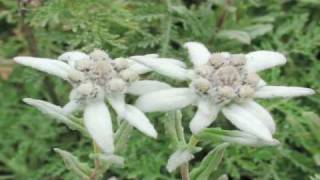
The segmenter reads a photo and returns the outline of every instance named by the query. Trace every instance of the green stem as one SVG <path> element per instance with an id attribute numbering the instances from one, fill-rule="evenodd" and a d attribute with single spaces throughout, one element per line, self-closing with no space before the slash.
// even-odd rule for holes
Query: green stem
<path id="1" fill-rule="evenodd" d="M 168 133 L 169 136 L 172 137 L 173 142 L 176 146 L 178 149 L 180 145 L 187 146 L 194 147 L 198 143 L 198 139 L 194 136 L 192 135 L 188 143 L 187 143 L 185 139 L 185 135 L 183 126 L 182 121 L 182 113 L 179 111 L 168 112 L 168 121 L 166 121 L 165 126 L 166 124 L 166 129 Z M 185 163 L 180 166 L 180 171 L 181 179 L 184 180 L 190 180 L 189 169 L 189 163 Z"/>
<path id="2" fill-rule="evenodd" d="M 95 161 L 95 166 L 93 171 L 91 175 L 90 176 L 90 180 L 96 180 L 97 178 L 97 172 L 99 171 L 101 163 L 100 162 L 99 158 L 96 158 Z M 93 146 L 94 152 L 95 154 L 99 154 L 100 153 L 100 149 L 99 148 L 95 142 L 93 142 Z"/>
<path id="3" fill-rule="evenodd" d="M 192 135 L 189 141 L 188 145 L 191 146 L 196 146 L 196 144 L 197 144 L 199 140 L 193 135 Z"/>

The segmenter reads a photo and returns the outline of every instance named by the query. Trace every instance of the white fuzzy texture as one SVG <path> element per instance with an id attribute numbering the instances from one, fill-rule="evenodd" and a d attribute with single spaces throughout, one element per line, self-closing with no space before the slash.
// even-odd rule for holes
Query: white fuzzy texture
<path id="1" fill-rule="evenodd" d="M 187 149 L 179 149 L 171 155 L 167 163 L 166 168 L 169 172 L 173 172 L 174 170 L 183 164 L 188 162 L 189 161 L 194 158 L 193 154 Z"/>
<path id="2" fill-rule="evenodd" d="M 96 101 L 98 102 L 93 102 L 87 105 L 87 106 L 84 111 L 84 123 L 89 133 L 93 139 L 102 150 L 104 153 L 108 154 L 112 154 L 114 151 L 113 136 L 112 123 L 109 111 L 103 101 Z"/>
<path id="3" fill-rule="evenodd" d="M 148 55 L 140 56 L 134 56 L 130 57 L 127 59 L 129 63 L 129 67 L 128 69 L 133 71 L 139 74 L 143 74 L 151 71 L 153 70 L 149 67 L 133 60 L 133 59 L 137 58 L 139 58 L 137 59 L 146 57 L 148 58 L 152 58 L 156 60 L 160 60 L 159 59 L 157 54 L 146 54 Z M 184 68 L 186 65 L 181 61 L 174 59 L 167 59 L 167 62 Z M 163 59 L 165 59 L 164 57 Z"/>
<path id="4" fill-rule="evenodd" d="M 128 69 L 133 71 L 139 74 L 142 74 L 147 73 L 151 71 L 152 71 L 152 69 L 140 63 L 134 61 L 130 59 L 128 59 L 129 65 Z"/>
<path id="5" fill-rule="evenodd" d="M 268 127 L 272 134 L 274 133 L 276 129 L 276 125 L 270 113 L 263 107 L 257 103 L 253 101 L 248 101 L 248 102 L 241 104 L 241 106 L 252 114 L 264 124 Z"/>
<path id="6" fill-rule="evenodd" d="M 263 51 L 257 51 L 248 53 L 246 56 L 247 61 L 246 65 L 249 71 L 252 72 L 256 72 L 260 71 L 277 66 L 283 65 L 286 63 L 286 59 L 284 55 L 280 53 L 271 51 L 267 51 L 261 50 Z"/>
<path id="7" fill-rule="evenodd" d="M 125 95 L 122 93 L 112 93 L 111 95 L 107 97 L 108 100 L 113 109 L 115 110 L 118 116 L 123 118 L 125 116 L 126 108 L 125 99 Z"/>
<path id="8" fill-rule="evenodd" d="M 252 134 L 246 132 L 234 130 L 230 136 L 228 136 L 222 137 L 222 140 L 229 142 L 244 145 L 255 146 L 259 146 L 272 145 L 270 146 L 278 145 L 279 143 L 279 141 L 275 139 L 274 139 L 271 141 L 265 141 Z"/>
<path id="9" fill-rule="evenodd" d="M 126 105 L 126 113 L 124 119 L 130 124 L 136 128 L 143 133 L 151 137 L 156 138 L 157 138 L 157 133 L 155 129 L 146 116 L 137 108 L 131 105 Z"/>
<path id="10" fill-rule="evenodd" d="M 187 48 L 189 56 L 190 59 L 194 66 L 195 65 L 201 65 L 207 63 L 211 55 L 211 54 L 207 48 L 201 43 L 197 42 L 188 42 L 184 44 L 184 47 Z"/>
<path id="11" fill-rule="evenodd" d="M 185 80 L 189 79 L 188 74 L 188 70 L 174 63 L 171 62 L 173 61 L 163 58 L 153 58 L 140 56 L 136 56 L 131 58 L 137 62 L 142 64 L 163 75 L 164 75 L 180 80 Z"/>
<path id="12" fill-rule="evenodd" d="M 62 122 L 66 122 L 71 121 L 65 114 L 63 110 L 60 106 L 57 106 L 48 102 L 41 100 L 34 99 L 30 98 L 24 98 L 23 101 L 28 104 L 35 107 L 36 108 L 43 113 L 46 114 L 51 117 L 61 121 Z"/>
<path id="13" fill-rule="evenodd" d="M 43 58 L 26 57 L 20 56 L 22 57 L 15 57 L 14 60 L 16 62 L 23 65 L 31 67 L 40 71 L 46 72 L 46 73 L 60 77 L 63 79 L 67 80 L 68 78 L 68 76 L 73 70 L 74 69 L 67 64 L 63 62 L 55 60 Z"/>
<path id="14" fill-rule="evenodd" d="M 260 79 L 257 85 L 257 87 L 262 87 L 267 85 L 267 84 L 264 80 Z"/>
<path id="15" fill-rule="evenodd" d="M 274 98 L 281 97 L 288 98 L 292 97 L 305 96 L 312 95 L 316 92 L 313 89 L 300 87 L 296 87 L 278 86 L 266 86 L 259 88 L 256 92 L 254 96 L 257 98 Z"/>
<path id="16" fill-rule="evenodd" d="M 58 59 L 59 60 L 67 62 L 71 67 L 75 67 L 76 62 L 82 60 L 88 60 L 89 58 L 90 57 L 86 54 L 82 52 L 78 51 L 69 51 L 71 52 L 66 52 L 59 56 Z"/>
<path id="17" fill-rule="evenodd" d="M 63 106 L 63 109 L 64 113 L 69 114 L 71 114 L 76 111 L 79 110 L 83 109 L 83 105 L 78 102 L 74 100 L 70 100 L 68 103 Z"/>
<path id="18" fill-rule="evenodd" d="M 171 88 L 173 89 L 169 89 L 157 91 L 147 94 L 143 95 L 138 98 L 136 102 L 136 106 L 144 112 L 152 112 L 159 111 L 157 112 L 170 111 L 180 109 L 189 105 L 193 103 L 197 98 L 196 94 L 191 90 L 188 88 Z"/>
<path id="19" fill-rule="evenodd" d="M 190 123 L 190 128 L 193 134 L 196 134 L 202 131 L 203 129 L 208 127 L 216 118 L 220 110 L 220 107 L 217 105 L 213 104 L 206 99 L 201 99 L 198 103 L 197 107 L 198 107 L 197 111 Z"/>
<path id="20" fill-rule="evenodd" d="M 231 105 L 223 108 L 222 111 L 228 120 L 238 128 L 243 131 L 246 132 L 250 133 L 266 141 L 273 141 L 273 139 L 270 131 L 266 125 L 264 124 L 252 114 L 244 108 L 239 105 L 235 104 Z"/>
<path id="21" fill-rule="evenodd" d="M 142 80 L 140 81 L 136 81 L 130 84 L 128 88 L 127 93 L 129 93 L 135 95 L 141 95 L 153 92 L 153 91 L 157 91 L 165 89 L 168 89 L 172 87 L 170 85 L 163 82 L 158 81 L 154 80 Z"/>
<path id="22" fill-rule="evenodd" d="M 124 166 L 124 159 L 123 157 L 112 154 L 99 154 L 98 157 L 100 160 L 107 162 L 105 163 L 109 163 L 122 167 Z"/>

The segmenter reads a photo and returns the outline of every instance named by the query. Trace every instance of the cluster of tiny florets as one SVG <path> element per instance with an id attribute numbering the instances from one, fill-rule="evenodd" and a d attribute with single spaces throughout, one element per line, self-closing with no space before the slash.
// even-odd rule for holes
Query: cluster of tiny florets
<path id="1" fill-rule="evenodd" d="M 139 77 L 137 73 L 129 69 L 128 70 L 129 64 L 127 60 L 123 58 L 112 60 L 107 53 L 101 50 L 95 50 L 90 53 L 87 59 L 83 59 L 76 62 L 74 66 L 75 71 L 69 74 L 69 79 L 73 86 L 74 86 L 74 90 L 71 94 L 71 98 L 81 101 L 95 99 L 99 99 L 103 98 L 111 93 L 118 92 L 125 92 L 129 83 L 138 80 Z"/>
<path id="2" fill-rule="evenodd" d="M 213 99 L 217 103 L 222 104 L 226 104 L 232 101 L 243 101 L 247 99 L 252 98 L 258 85 L 259 79 L 258 75 L 254 73 L 249 73 L 246 68 L 246 59 L 245 55 L 241 54 L 217 53 L 213 53 L 209 59 L 208 63 L 196 67 L 195 71 L 198 77 L 192 81 L 191 86 L 195 91 L 201 95 L 208 96 Z"/>

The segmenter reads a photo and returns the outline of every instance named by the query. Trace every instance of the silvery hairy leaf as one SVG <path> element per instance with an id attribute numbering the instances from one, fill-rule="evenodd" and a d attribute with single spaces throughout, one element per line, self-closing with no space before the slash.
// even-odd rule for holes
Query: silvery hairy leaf
<path id="1" fill-rule="evenodd" d="M 81 178 L 81 179 L 88 180 L 90 179 L 90 175 L 92 172 L 92 170 L 87 163 L 80 162 L 78 158 L 71 153 L 67 151 L 59 149 L 60 148 L 55 148 L 54 151 L 60 155 L 63 159 L 67 168 L 73 172 Z"/>
<path id="2" fill-rule="evenodd" d="M 207 155 L 202 161 L 198 167 L 194 168 L 191 172 L 191 179 L 207 180 L 209 179 L 211 174 L 217 169 L 223 157 L 226 147 L 228 147 L 228 143 L 224 143 L 217 146 L 207 154 Z"/>

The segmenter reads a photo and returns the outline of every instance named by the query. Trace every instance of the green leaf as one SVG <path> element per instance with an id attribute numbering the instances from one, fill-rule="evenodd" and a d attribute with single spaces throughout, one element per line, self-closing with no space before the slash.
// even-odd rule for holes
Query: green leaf
<path id="1" fill-rule="evenodd" d="M 219 38 L 220 38 L 226 39 L 235 40 L 241 43 L 246 44 L 250 44 L 251 42 L 251 38 L 249 34 L 247 32 L 238 30 L 223 30 L 221 31 L 217 34 L 218 39 Z"/>
<path id="2" fill-rule="evenodd" d="M 175 170 L 177 168 L 185 163 L 188 163 L 192 158 L 193 160 L 194 156 L 191 150 L 187 147 L 183 148 L 180 148 L 173 153 L 170 157 L 167 163 L 167 165 L 166 167 L 169 172 L 171 172 Z"/>
<path id="3" fill-rule="evenodd" d="M 259 24 L 251 26 L 245 28 L 244 30 L 249 34 L 252 39 L 254 39 L 259 36 L 261 36 L 267 33 L 272 31 L 273 27 L 273 25 L 271 24 Z"/>
<path id="4" fill-rule="evenodd" d="M 214 148 L 214 149 L 207 154 L 207 155 L 202 161 L 199 166 L 193 169 L 191 173 L 191 179 L 196 180 L 207 180 L 214 171 L 216 171 L 223 157 L 226 146 L 227 148 L 229 144 L 227 143 L 223 143 Z"/>
<path id="5" fill-rule="evenodd" d="M 277 145 L 280 143 L 276 140 L 272 141 L 273 142 L 265 141 L 264 141 L 251 134 L 244 132 L 236 130 L 224 130 L 220 128 L 208 128 L 203 131 L 197 135 L 196 135 L 198 139 L 199 139 L 210 144 L 213 144 L 217 142 L 225 142 L 251 146 L 270 146 Z"/>
<path id="6" fill-rule="evenodd" d="M 75 117 L 70 115 L 66 115 L 62 108 L 59 106 L 57 106 L 48 102 L 40 100 L 29 98 L 24 98 L 23 101 L 28 104 L 36 108 L 44 114 L 45 114 L 54 119 L 58 121 L 56 122 L 62 123 L 66 125 L 71 129 L 80 131 L 83 135 L 88 136 L 89 136 L 87 130 L 80 124 L 76 121 L 78 121 L 80 120 Z"/>
<path id="7" fill-rule="evenodd" d="M 116 151 L 119 151 L 125 148 L 125 147 L 128 142 L 129 136 L 132 131 L 132 126 L 128 123 L 126 121 L 122 121 L 122 122 L 117 130 L 115 134 L 115 138 L 114 138 L 115 143 Z"/>
<path id="8" fill-rule="evenodd" d="M 70 153 L 70 152 L 62 150 L 58 148 L 55 148 L 54 151 L 58 153 L 63 159 L 67 168 L 76 174 L 80 177 L 85 180 L 89 180 L 90 178 L 90 174 L 92 173 L 92 169 L 90 168 L 88 164 L 80 162 L 77 157 Z"/>

